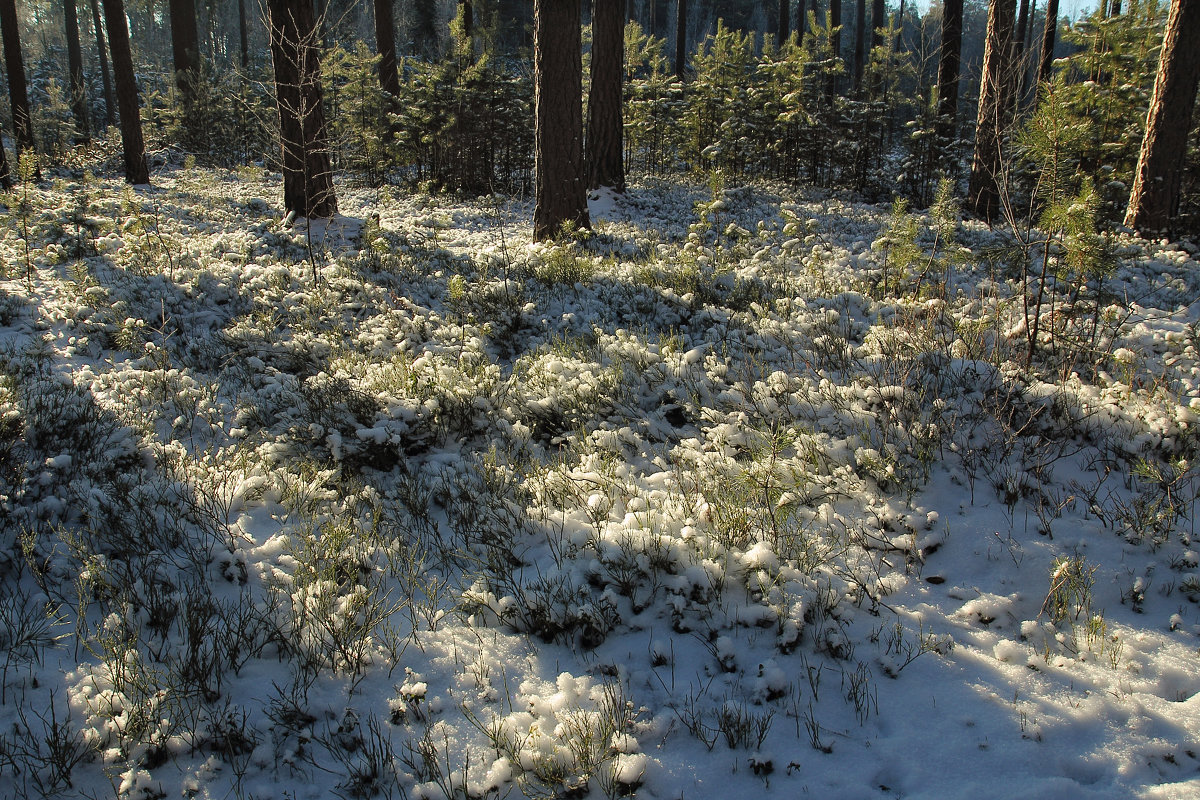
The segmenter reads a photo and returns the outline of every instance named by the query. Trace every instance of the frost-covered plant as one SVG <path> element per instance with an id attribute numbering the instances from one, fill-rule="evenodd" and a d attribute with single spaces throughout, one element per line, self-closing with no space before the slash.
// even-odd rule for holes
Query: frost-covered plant
<path id="1" fill-rule="evenodd" d="M 1077 621 L 1081 617 L 1091 619 L 1092 590 L 1094 586 L 1097 567 L 1089 564 L 1084 556 L 1064 556 L 1055 559 L 1051 568 L 1049 589 L 1042 606 L 1042 613 L 1047 615 L 1054 624 Z"/>
<path id="2" fill-rule="evenodd" d="M 404 602 L 392 598 L 374 561 L 375 544 L 370 538 L 361 536 L 362 530 L 353 516 L 340 519 L 303 519 L 293 531 L 295 568 L 287 586 L 290 602 L 289 630 L 292 646 L 310 668 L 327 666 L 359 676 L 366 667 L 377 630 Z"/>

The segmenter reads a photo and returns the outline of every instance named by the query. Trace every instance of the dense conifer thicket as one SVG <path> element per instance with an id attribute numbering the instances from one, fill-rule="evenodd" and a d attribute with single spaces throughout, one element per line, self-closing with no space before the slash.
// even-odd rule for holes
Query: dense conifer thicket
<path id="1" fill-rule="evenodd" d="M 869 201 L 889 201 L 897 195 L 927 207 L 943 177 L 965 186 L 975 152 L 974 185 L 989 185 L 986 217 L 1009 222 L 1039 218 L 1037 168 L 1048 156 L 1033 145 L 1043 103 L 1073 130 L 1067 149 L 1053 153 L 1064 181 L 1078 193 L 1086 182 L 1097 197 L 1097 224 L 1119 224 L 1125 217 L 1157 71 L 1168 4 L 1147 0 L 1101 9 L 1077 20 L 1046 20 L 1044 8 L 1024 5 L 994 62 L 996 89 L 982 128 L 975 125 L 989 12 L 985 3 L 880 8 L 878 4 L 806 4 L 782 41 L 777 33 L 788 18 L 785 5 L 767 14 L 757 3 L 717 0 L 685 6 L 633 1 L 622 5 L 625 29 L 623 76 L 624 169 L 632 176 L 720 172 L 726 181 L 769 180 L 852 192 Z M 375 187 L 389 184 L 427 191 L 529 193 L 534 189 L 532 19 L 521 4 L 494 2 L 460 4 L 451 20 L 436 4 L 384 5 L 382 35 L 375 20 L 381 4 L 330 0 L 316 5 L 333 169 L 345 179 Z M 194 158 L 199 165 L 279 167 L 277 88 L 272 81 L 266 25 L 240 2 L 153 2 L 126 3 L 134 61 L 140 104 L 147 150 L 156 163 Z M 82 147 L 106 147 L 103 131 L 114 120 L 107 55 L 95 46 L 113 38 L 95 27 L 100 15 L 69 13 L 59 0 L 46 0 L 8 16 L 6 89 L 13 101 L 0 117 L 16 153 L 36 149 L 40 166 L 58 167 L 80 162 Z M 1200 149 L 1191 135 L 1183 163 L 1172 168 L 1173 201 L 1163 230 L 1194 234 L 1200 214 Z M 586 112 L 591 23 L 589 6 L 583 15 Z M 382 81 L 378 40 L 390 50 Z M 980 142 L 987 144 L 986 170 L 978 160 Z"/>

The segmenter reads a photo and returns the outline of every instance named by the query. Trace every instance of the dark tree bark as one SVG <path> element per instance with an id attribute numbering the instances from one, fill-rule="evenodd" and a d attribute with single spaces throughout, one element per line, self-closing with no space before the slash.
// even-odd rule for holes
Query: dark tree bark
<path id="1" fill-rule="evenodd" d="M 1054 58 L 1054 53 L 1058 23 L 1059 0 L 1048 0 L 1041 48 L 1038 82 L 1046 82 L 1050 80 Z"/>
<path id="2" fill-rule="evenodd" d="M 14 0 L 0 0 L 0 34 L 3 38 L 4 61 L 7 74 L 16 148 L 18 159 L 27 152 L 32 156 L 35 152 L 33 128 L 29 107 L 26 79 L 22 51 L 19 36 L 19 24 Z"/>
<path id="3" fill-rule="evenodd" d="M 687 16 L 688 0 L 677 0 L 676 31 L 676 45 L 674 71 L 677 78 L 683 81 L 686 66 L 687 52 Z"/>
<path id="4" fill-rule="evenodd" d="M 11 174 L 7 157 L 2 144 L 2 131 L 0 131 L 0 189 L 7 190 L 11 187 Z"/>
<path id="5" fill-rule="evenodd" d="M 462 34 L 469 43 L 472 39 L 474 32 L 473 5 L 472 0 L 459 0 L 462 24 Z"/>
<path id="6" fill-rule="evenodd" d="M 831 28 L 834 32 L 832 35 L 832 46 L 835 57 L 841 58 L 841 31 L 839 30 L 842 23 L 842 7 L 841 0 L 830 0 L 829 7 L 829 15 Z"/>
<path id="7" fill-rule="evenodd" d="M 426 59 L 431 60 L 437 58 L 441 51 L 437 25 L 436 0 L 414 0 L 413 6 L 414 16 L 414 27 L 412 33 L 415 47 Z"/>
<path id="8" fill-rule="evenodd" d="M 104 31 L 104 27 L 101 17 L 99 0 L 90 0 L 90 4 L 102 76 L 103 91 L 105 102 L 105 127 L 113 127 L 116 123 L 116 113 L 117 109 L 113 89 Z"/>
<path id="9" fill-rule="evenodd" d="M 853 63 L 853 88 L 856 95 L 861 94 L 862 80 L 864 67 L 866 8 L 866 0 L 856 0 L 856 15 Z"/>
<path id="10" fill-rule="evenodd" d="M 872 13 L 872 36 L 871 43 L 872 49 L 882 47 L 884 43 L 884 33 L 887 28 L 887 24 L 885 0 L 873 0 Z"/>
<path id="11" fill-rule="evenodd" d="M 1169 230 L 1172 217 L 1177 213 L 1191 121 L 1200 75 L 1200 0 L 1173 0 L 1168 16 L 1155 84 L 1126 217 L 1125 224 L 1144 234 Z"/>
<path id="12" fill-rule="evenodd" d="M 245 0 L 238 0 L 239 37 L 240 51 L 240 62 L 243 70 L 247 70 L 249 65 L 248 23 L 245 6 Z"/>
<path id="13" fill-rule="evenodd" d="M 941 119 L 938 124 L 938 135 L 944 141 L 949 142 L 957 137 L 957 122 L 963 16 L 963 0 L 945 0 L 943 6 L 942 29 L 942 44 L 939 62 L 938 77 L 938 114 Z"/>
<path id="14" fill-rule="evenodd" d="M 807 22 L 807 7 L 806 0 L 798 0 L 797 5 L 795 28 L 798 44 L 802 43 L 806 32 Z M 816 0 L 814 0 L 814 12 L 815 10 L 815 4 Z"/>
<path id="15" fill-rule="evenodd" d="M 112 61 L 124 156 L 126 182 L 136 185 L 149 183 L 149 175 L 142 132 L 137 87 L 133 65 L 123 0 L 103 0 L 103 5 Z"/>
<path id="16" fill-rule="evenodd" d="M 580 3 L 576 0 L 534 0 L 535 165 L 536 181 L 536 201 L 533 230 L 534 240 L 541 241 L 559 235 L 566 224 L 590 229 L 582 159 L 582 80 Z"/>
<path id="17" fill-rule="evenodd" d="M 623 15 L 622 0 L 594 0 L 592 23 L 593 31 L 591 77 L 591 85 L 588 97 L 587 160 L 588 189 L 609 187 L 619 192 L 625 191 L 625 175 L 623 161 L 623 120 L 622 115 L 623 69 Z M 686 0 L 679 0 L 681 5 L 686 5 Z"/>
<path id="18" fill-rule="evenodd" d="M 172 41 L 172 54 L 176 85 L 180 93 L 186 114 L 193 107 L 195 98 L 194 81 L 199 65 L 199 52 L 196 13 L 194 0 L 169 0 L 169 17 Z"/>
<path id="19" fill-rule="evenodd" d="M 1014 47 L 1018 60 L 1022 57 L 1025 47 L 1026 37 L 1030 11 L 1030 0 L 1020 0 L 1016 26 L 1016 33 L 1014 39 Z"/>
<path id="20" fill-rule="evenodd" d="M 68 84 L 72 110 L 76 126 L 76 142 L 81 143 L 90 142 L 90 126 L 88 116 L 87 102 L 76 0 L 64 0 L 64 20 L 67 45 L 69 80 Z"/>
<path id="21" fill-rule="evenodd" d="M 378 67 L 381 86 L 394 100 L 400 98 L 401 90 L 398 75 L 395 42 L 395 30 L 392 0 L 374 0 L 374 18 L 377 49 L 380 59 Z"/>
<path id="22" fill-rule="evenodd" d="M 300 217 L 333 217 L 338 209 L 328 148 L 321 87 L 319 78 L 321 41 L 313 11 L 312 0 L 267 0 L 270 40 L 279 113 L 285 210 Z"/>
<path id="23" fill-rule="evenodd" d="M 778 11 L 778 42 L 780 46 L 786 43 L 790 35 L 791 22 L 790 17 L 790 4 L 791 0 L 779 0 Z"/>
<path id="24" fill-rule="evenodd" d="M 975 215 L 990 223 L 995 219 L 1000 208 L 1000 180 L 1002 168 L 1002 144 L 1008 117 L 1006 112 L 1015 7 L 1015 0 L 990 0 L 984 57 L 978 109 L 974 152 L 968 190 L 968 206 Z"/>

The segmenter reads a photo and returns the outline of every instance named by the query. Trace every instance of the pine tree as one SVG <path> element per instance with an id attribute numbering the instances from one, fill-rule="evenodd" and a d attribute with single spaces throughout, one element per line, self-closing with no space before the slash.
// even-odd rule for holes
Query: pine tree
<path id="1" fill-rule="evenodd" d="M 90 142 L 90 126 L 88 118 L 86 89 L 85 85 L 76 0 L 64 0 L 64 21 L 67 43 L 70 99 L 76 126 L 76 140 L 81 143 Z"/>
<path id="2" fill-rule="evenodd" d="M 193 85 L 199 66 L 199 55 L 195 0 L 169 0 L 169 17 L 172 41 L 172 53 L 176 84 L 182 99 L 185 113 L 189 115 L 194 104 L 195 91 Z"/>
<path id="3" fill-rule="evenodd" d="M 382 89 L 391 96 L 393 102 L 399 99 L 401 94 L 395 48 L 394 14 L 392 4 L 393 0 L 374 0 L 374 17 L 377 51 L 379 55 L 378 71 Z"/>
<path id="4" fill-rule="evenodd" d="M 594 0 L 591 83 L 588 99 L 587 158 L 588 188 L 610 187 L 619 192 L 625 190 L 625 175 L 623 157 L 623 121 L 622 116 L 624 32 L 622 0 Z M 679 0 L 681 5 L 686 5 L 686 0 Z"/>
<path id="5" fill-rule="evenodd" d="M 0 0 L 0 34 L 3 38 L 4 60 L 8 79 L 10 100 L 18 161 L 26 152 L 32 156 L 35 152 L 34 135 L 29 105 L 24 62 L 19 33 L 19 24 L 14 0 Z"/>
<path id="6" fill-rule="evenodd" d="M 113 68 L 117 103 L 119 110 L 125 169 L 125 178 L 128 183 L 136 185 L 149 183 L 149 175 L 141 124 L 138 94 L 123 0 L 103 0 L 103 5 Z"/>
<path id="7" fill-rule="evenodd" d="M 1173 0 L 1167 21 L 1155 84 L 1125 223 L 1143 233 L 1168 229 L 1179 204 L 1182 174 L 1200 73 L 1200 0 Z"/>
<path id="8" fill-rule="evenodd" d="M 93 19 L 93 25 L 101 70 L 103 91 L 105 102 L 105 126 L 110 127 L 116 124 L 116 114 L 117 106 L 114 96 L 103 23 L 99 4 L 99 0 L 89 0 Z"/>
<path id="9" fill-rule="evenodd" d="M 337 203 L 328 148 L 320 78 L 320 39 L 311 0 L 268 0 L 267 7 L 280 128 L 285 207 L 288 212 L 303 217 L 333 217 L 337 212 Z"/>
<path id="10" fill-rule="evenodd" d="M 938 137 L 947 143 L 957 138 L 957 123 L 963 16 L 963 0 L 944 0 L 942 15 L 942 41 L 938 72 L 938 101 L 937 114 L 941 118 L 938 124 Z"/>
<path id="11" fill-rule="evenodd" d="M 677 0 L 676 40 L 675 63 L 675 75 L 679 80 L 683 80 L 686 66 L 687 42 L 687 18 L 688 0 Z"/>
<path id="12" fill-rule="evenodd" d="M 1002 147 L 1008 121 L 1006 110 L 1007 87 L 1009 79 L 1015 0 L 990 0 L 975 138 L 975 146 L 968 191 L 968 206 L 974 214 L 990 223 L 999 212 L 1002 163 Z"/>
<path id="13" fill-rule="evenodd" d="M 582 74 L 580 5 L 578 0 L 534 0 L 535 163 L 536 197 L 533 234 L 535 240 L 542 241 L 559 235 L 568 227 L 590 228 L 582 154 Z"/>

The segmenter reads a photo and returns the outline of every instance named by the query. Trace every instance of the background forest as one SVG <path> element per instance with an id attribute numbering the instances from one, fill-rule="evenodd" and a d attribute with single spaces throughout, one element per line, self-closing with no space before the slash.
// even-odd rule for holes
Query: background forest
<path id="1" fill-rule="evenodd" d="M 851 191 L 872 202 L 902 197 L 928 207 L 942 178 L 965 182 L 973 146 L 988 13 L 985 4 L 966 1 L 961 10 L 960 65 L 943 65 L 943 7 L 854 3 L 789 7 L 787 20 L 761 3 L 723 1 L 678 3 L 628 1 L 624 48 L 624 167 L 631 175 L 708 174 L 718 170 L 728 181 L 764 180 Z M 318 8 L 322 79 L 334 170 L 348 180 L 432 191 L 530 193 L 533 187 L 532 5 L 512 2 L 439 3 L 427 0 L 396 5 L 391 26 L 399 59 L 396 84 L 386 94 L 381 87 L 373 3 L 331 1 Z M 1097 226 L 1123 221 L 1156 73 L 1167 6 L 1154 2 L 1107 5 L 1076 20 L 1057 19 L 1046 29 L 1045 7 L 1023 1 L 1013 27 L 1013 63 L 1002 166 L 1009 216 L 1036 219 L 1042 205 L 1037 180 L 1053 157 L 1057 194 L 1089 192 Z M 138 2 L 126 5 L 147 147 L 153 163 L 279 167 L 278 126 L 264 9 L 250 2 Z M 80 168 L 115 145 L 103 133 L 117 118 L 109 61 L 96 47 L 99 11 L 77 15 L 82 54 L 71 52 L 59 3 L 26 2 L 16 17 L 27 66 L 32 147 L 46 165 Z M 1200 153 L 1192 136 L 1173 230 L 1196 231 Z M 171 12 L 178 5 L 195 21 L 195 45 L 173 50 Z M 1064 133 L 1050 142 L 1035 133 L 1048 125 Z M 789 26 L 790 45 L 779 46 L 779 25 Z M 5 108 L 0 125 L 14 133 L 13 118 Z M 72 57 L 79 62 L 79 81 L 71 83 Z M 94 133 L 99 149 L 80 148 Z"/>

